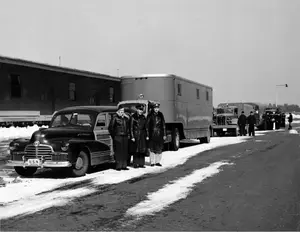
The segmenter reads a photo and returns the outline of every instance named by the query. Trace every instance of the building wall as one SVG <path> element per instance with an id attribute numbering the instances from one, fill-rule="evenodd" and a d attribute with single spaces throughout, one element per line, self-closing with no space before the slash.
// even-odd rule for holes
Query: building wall
<path id="1" fill-rule="evenodd" d="M 79 105 L 116 105 L 120 100 L 120 81 L 110 81 L 97 78 L 92 78 L 50 71 L 0 63 L 0 111 L 7 110 L 31 110 L 40 111 L 41 115 L 51 114 L 55 111 L 65 107 Z M 11 87 L 12 79 L 11 74 L 19 75 L 21 91 L 21 97 L 13 97 Z M 69 83 L 75 83 L 75 100 L 70 100 L 69 95 Z M 114 88 L 114 101 L 110 102 L 110 87 Z M 94 97 L 94 102 L 90 99 Z"/>

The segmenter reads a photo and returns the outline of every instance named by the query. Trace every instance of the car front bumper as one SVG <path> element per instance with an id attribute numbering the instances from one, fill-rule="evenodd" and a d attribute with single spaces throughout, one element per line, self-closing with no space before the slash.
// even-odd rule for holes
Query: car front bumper
<path id="1" fill-rule="evenodd" d="M 9 166 L 18 167 L 16 166 L 23 167 L 34 167 L 43 168 L 43 167 L 48 168 L 52 168 L 69 167 L 73 165 L 68 161 L 40 161 L 40 163 L 38 164 L 30 164 L 26 161 L 20 161 L 8 160 L 6 165 Z"/>
<path id="2" fill-rule="evenodd" d="M 25 152 L 14 152 L 12 153 L 11 154 L 11 159 L 8 160 L 6 164 L 7 166 L 32 167 L 49 168 L 62 167 L 69 167 L 73 165 L 68 161 L 68 153 L 64 152 L 54 152 L 46 154 L 39 154 L 35 155 L 31 153 Z"/>

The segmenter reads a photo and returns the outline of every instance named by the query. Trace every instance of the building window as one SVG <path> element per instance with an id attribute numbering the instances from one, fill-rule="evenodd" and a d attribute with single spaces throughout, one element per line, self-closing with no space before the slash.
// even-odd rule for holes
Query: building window
<path id="1" fill-rule="evenodd" d="M 197 99 L 200 99 L 200 94 L 199 89 L 196 89 L 196 93 Z"/>
<path id="2" fill-rule="evenodd" d="M 69 83 L 69 100 L 74 101 L 76 100 L 76 88 L 75 83 Z"/>
<path id="3" fill-rule="evenodd" d="M 206 100 L 209 101 L 209 91 L 206 91 Z"/>
<path id="4" fill-rule="evenodd" d="M 48 99 L 47 93 L 45 92 L 46 93 L 42 93 L 41 96 L 41 100 L 43 101 L 47 101 Z"/>
<path id="5" fill-rule="evenodd" d="M 111 87 L 109 89 L 109 100 L 111 103 L 115 102 L 115 96 L 114 89 L 115 88 Z"/>
<path id="6" fill-rule="evenodd" d="M 11 97 L 14 98 L 21 98 L 21 88 L 20 75 L 12 74 L 10 75 L 11 83 Z"/>
<path id="7" fill-rule="evenodd" d="M 178 96 L 182 96 L 182 90 L 181 85 L 182 84 L 178 83 L 177 88 L 177 94 Z"/>
<path id="8" fill-rule="evenodd" d="M 95 105 L 95 96 L 91 96 L 90 95 L 89 100 L 90 105 Z"/>

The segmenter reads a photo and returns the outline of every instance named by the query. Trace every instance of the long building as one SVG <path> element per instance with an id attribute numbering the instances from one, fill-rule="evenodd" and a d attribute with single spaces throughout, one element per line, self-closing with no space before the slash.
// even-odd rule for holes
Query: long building
<path id="1" fill-rule="evenodd" d="M 0 112 L 11 111 L 39 111 L 41 115 L 50 115 L 57 110 L 68 106 L 81 105 L 115 105 L 119 102 L 121 97 L 120 88 L 120 78 L 98 73 L 39 63 L 26 60 L 12 58 L 0 56 Z"/>

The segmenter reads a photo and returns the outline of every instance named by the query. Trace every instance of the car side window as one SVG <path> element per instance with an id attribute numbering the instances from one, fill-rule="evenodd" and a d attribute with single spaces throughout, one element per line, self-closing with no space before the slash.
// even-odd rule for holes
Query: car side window
<path id="1" fill-rule="evenodd" d="M 109 113 L 108 116 L 108 125 L 109 125 L 112 118 L 114 114 L 115 113 Z"/>
<path id="2" fill-rule="evenodd" d="M 105 129 L 107 127 L 106 124 L 106 115 L 104 114 L 100 114 L 97 119 L 96 126 L 97 129 Z"/>

